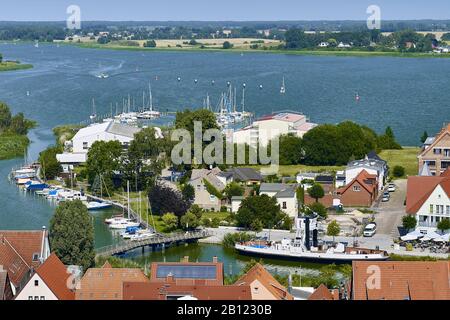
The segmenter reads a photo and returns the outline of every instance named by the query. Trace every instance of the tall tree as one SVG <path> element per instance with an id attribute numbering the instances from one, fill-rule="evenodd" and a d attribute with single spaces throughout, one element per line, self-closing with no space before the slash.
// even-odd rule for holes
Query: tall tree
<path id="1" fill-rule="evenodd" d="M 317 203 L 321 197 L 322 199 L 324 196 L 324 191 L 323 187 L 319 184 L 318 183 L 314 183 L 307 191 L 310 196 L 316 200 Z"/>
<path id="2" fill-rule="evenodd" d="M 120 168 L 122 151 L 122 147 L 119 141 L 98 141 L 94 142 L 88 152 L 88 158 L 86 164 L 89 184 L 92 186 L 97 176 L 101 176 L 104 183 L 107 185 L 108 189 L 112 189 L 112 178 L 113 172 L 118 170 Z"/>
<path id="3" fill-rule="evenodd" d="M 265 195 L 249 196 L 243 200 L 237 213 L 235 218 L 239 226 L 247 228 L 252 228 L 252 223 L 257 220 L 258 220 L 262 223 L 263 227 L 273 227 L 279 224 L 285 217 L 280 208 L 275 198 Z"/>
<path id="4" fill-rule="evenodd" d="M 62 152 L 61 148 L 56 146 L 51 146 L 39 154 L 39 162 L 41 165 L 41 172 L 43 176 L 46 180 L 51 180 L 55 178 L 62 170 L 61 164 L 57 161 L 56 156 L 57 154 Z"/>
<path id="5" fill-rule="evenodd" d="M 84 270 L 94 266 L 95 262 L 94 241 L 94 228 L 92 220 L 85 205 L 79 200 L 62 202 L 56 209 L 55 213 L 50 222 L 49 238 L 52 249 L 65 265 L 77 265 L 82 266 Z"/>
<path id="6" fill-rule="evenodd" d="M 174 213 L 176 216 L 181 217 L 186 213 L 190 206 L 190 202 L 185 200 L 180 192 L 171 188 L 167 186 L 156 183 L 150 190 L 148 195 L 151 206 L 152 212 L 158 215 L 162 215 L 166 213 Z"/>
<path id="7" fill-rule="evenodd" d="M 3 131 L 10 127 L 12 117 L 11 112 L 7 104 L 0 102 L 0 131 Z"/>

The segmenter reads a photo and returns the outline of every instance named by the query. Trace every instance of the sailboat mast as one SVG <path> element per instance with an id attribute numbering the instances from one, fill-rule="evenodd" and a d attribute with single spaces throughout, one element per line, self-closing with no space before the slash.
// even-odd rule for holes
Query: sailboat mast
<path id="1" fill-rule="evenodd" d="M 150 107 L 150 111 L 153 111 L 153 104 L 151 85 L 149 82 L 149 93 Z"/>

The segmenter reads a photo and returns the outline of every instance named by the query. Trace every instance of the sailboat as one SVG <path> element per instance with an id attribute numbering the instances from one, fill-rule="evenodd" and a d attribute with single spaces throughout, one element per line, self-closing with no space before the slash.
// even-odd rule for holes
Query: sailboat
<path id="1" fill-rule="evenodd" d="M 92 120 L 95 120 L 97 116 L 96 112 L 95 101 L 93 98 L 92 101 L 93 112 L 90 116 L 91 121 Z"/>
<path id="2" fill-rule="evenodd" d="M 39 42 L 40 41 L 36 40 L 34 46 L 35 48 L 39 48 Z"/>
<path id="3" fill-rule="evenodd" d="M 282 85 L 280 89 L 280 93 L 282 94 L 285 94 L 286 90 L 285 83 L 285 79 L 283 76 Z"/>
<path id="4" fill-rule="evenodd" d="M 151 87 L 151 85 L 149 82 L 149 110 L 145 110 L 145 98 L 143 98 L 143 112 L 137 115 L 138 118 L 143 119 L 152 119 L 159 118 L 160 116 L 160 112 L 153 109 L 153 99 Z"/>

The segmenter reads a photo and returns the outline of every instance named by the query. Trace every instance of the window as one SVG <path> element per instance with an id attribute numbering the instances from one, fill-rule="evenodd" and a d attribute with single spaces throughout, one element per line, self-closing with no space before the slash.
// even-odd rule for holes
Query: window
<path id="1" fill-rule="evenodd" d="M 434 148 L 436 149 L 433 149 L 433 153 L 437 155 L 441 154 L 442 153 L 442 149 L 438 148 Z"/>
<path id="2" fill-rule="evenodd" d="M 41 296 L 40 299 L 41 300 L 45 300 L 45 296 Z"/>
<path id="3" fill-rule="evenodd" d="M 38 261 L 39 259 L 39 255 L 40 257 L 39 253 L 34 253 L 33 255 L 33 259 L 32 257 L 33 261 Z"/>
<path id="4" fill-rule="evenodd" d="M 449 215 L 450 215 L 450 205 L 447 205 L 446 208 L 446 214 Z"/>
<path id="5" fill-rule="evenodd" d="M 282 209 L 287 209 L 287 204 L 288 203 L 284 202 L 282 204 Z"/>
<path id="6" fill-rule="evenodd" d="M 33 296 L 29 296 L 28 299 L 29 300 L 33 300 Z"/>
<path id="7" fill-rule="evenodd" d="M 434 210 L 434 208 L 432 204 L 430 204 L 429 214 L 430 212 L 432 214 Z"/>
<path id="8" fill-rule="evenodd" d="M 39 300 L 39 296 L 34 296 L 34 300 Z"/>
<path id="9" fill-rule="evenodd" d="M 83 149 L 86 150 L 88 149 L 88 142 L 83 142 Z"/>
<path id="10" fill-rule="evenodd" d="M 39 286 L 39 281 L 37 280 L 34 281 L 34 286 Z"/>
<path id="11" fill-rule="evenodd" d="M 359 192 L 361 190 L 360 187 L 361 186 L 356 185 L 354 186 L 353 187 L 353 191 L 355 192 Z"/>
<path id="12" fill-rule="evenodd" d="M 215 195 L 210 195 L 210 201 L 215 201 L 216 198 Z"/>
<path id="13" fill-rule="evenodd" d="M 444 149 L 444 156 L 446 157 L 450 157 L 450 149 Z"/>

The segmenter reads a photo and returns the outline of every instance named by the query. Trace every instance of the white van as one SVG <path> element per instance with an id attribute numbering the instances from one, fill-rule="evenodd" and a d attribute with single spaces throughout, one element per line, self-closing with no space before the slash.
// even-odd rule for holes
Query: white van
<path id="1" fill-rule="evenodd" d="M 373 237 L 371 236 L 375 235 L 377 226 L 376 225 L 375 223 L 370 223 L 364 228 L 363 235 L 365 237 Z"/>

